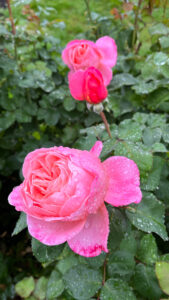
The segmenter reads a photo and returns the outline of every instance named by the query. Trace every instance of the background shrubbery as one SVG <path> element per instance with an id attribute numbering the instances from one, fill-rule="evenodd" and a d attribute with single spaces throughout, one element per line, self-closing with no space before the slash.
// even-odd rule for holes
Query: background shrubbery
<path id="1" fill-rule="evenodd" d="M 0 184 L 1 188 L 0 271 L 0 299 L 19 299 L 17 295 L 30 300 L 57 299 L 80 299 L 123 300 L 144 299 L 157 300 L 168 297 L 162 292 L 169 294 L 169 290 L 163 281 L 169 273 L 169 248 L 168 244 L 169 220 L 169 126 L 168 118 L 169 106 L 169 8 L 166 0 L 134 1 L 129 2 L 100 0 L 96 1 L 59 1 L 13 0 L 12 7 L 16 29 L 16 36 L 12 34 L 7 10 L 1 9 L 0 22 Z M 31 240 L 26 230 L 22 231 L 26 226 L 24 213 L 21 215 L 11 239 L 11 234 L 19 215 L 7 204 L 7 196 L 13 187 L 20 183 L 22 177 L 21 168 L 25 155 L 36 148 L 57 145 L 69 146 L 81 149 L 90 149 L 98 138 L 104 142 L 104 146 L 101 158 L 104 159 L 111 155 L 124 155 L 134 160 L 140 169 L 141 177 L 141 186 L 144 196 L 140 205 L 132 205 L 124 209 L 109 207 L 111 225 L 109 239 L 109 255 L 102 254 L 95 258 L 86 258 L 76 255 L 65 245 L 54 247 L 47 247 L 32 239 L 32 247 L 36 260 L 32 255 Z M 77 38 L 95 39 L 107 34 L 116 40 L 118 47 L 118 61 L 114 71 L 114 77 L 109 87 L 109 102 L 104 103 L 106 116 L 109 121 L 113 138 L 110 139 L 98 115 L 88 111 L 84 103 L 73 100 L 68 90 L 67 77 L 68 70 L 61 60 L 61 51 L 69 40 Z"/>

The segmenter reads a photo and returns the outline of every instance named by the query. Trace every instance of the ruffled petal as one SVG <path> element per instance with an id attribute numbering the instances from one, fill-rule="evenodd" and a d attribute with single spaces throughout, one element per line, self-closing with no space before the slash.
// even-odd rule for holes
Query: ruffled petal
<path id="1" fill-rule="evenodd" d="M 90 152 L 86 151 L 81 151 L 77 157 L 77 155 L 72 157 L 72 161 L 83 169 L 90 173 L 93 177 L 93 179 L 88 197 L 86 198 L 87 202 L 85 205 L 89 214 L 91 214 L 96 213 L 99 207 L 103 204 L 107 190 L 108 183 L 108 179 L 104 168 L 99 158 L 94 154 Z"/>
<path id="2" fill-rule="evenodd" d="M 91 148 L 90 152 L 97 156 L 98 157 L 99 157 L 103 147 L 103 145 L 101 141 L 97 141 L 93 147 Z"/>
<path id="3" fill-rule="evenodd" d="M 31 236 L 32 236 L 44 244 L 49 245 L 56 245 L 64 243 L 67 240 L 72 238 L 80 232 L 84 226 L 84 225 L 86 221 L 85 219 L 77 221 L 67 222 L 61 221 L 57 221 L 49 222 L 40 220 L 31 216 L 27 215 L 27 219 L 28 229 Z"/>
<path id="4" fill-rule="evenodd" d="M 112 72 L 111 68 L 104 64 L 100 64 L 98 68 L 102 75 L 105 86 L 109 85 L 109 84 L 112 79 Z"/>
<path id="5" fill-rule="evenodd" d="M 134 161 L 131 160 L 125 157 L 119 156 L 115 156 L 109 158 L 103 162 L 103 167 L 104 165 L 109 180 L 109 184 L 107 193 L 105 199 L 105 201 L 116 207 L 121 206 L 127 205 L 133 203 L 139 203 L 141 200 L 142 196 L 141 191 L 139 186 L 140 184 L 140 180 L 139 171 L 137 166 Z"/>
<path id="6" fill-rule="evenodd" d="M 69 82 L 69 86 L 70 92 L 73 98 L 80 101 L 85 100 L 84 94 L 83 89 L 84 91 L 84 71 L 80 70 L 79 71 L 73 72 L 69 72 L 68 77 Z"/>
<path id="7" fill-rule="evenodd" d="M 89 215 L 83 228 L 78 234 L 68 241 L 68 243 L 70 247 L 74 252 L 83 256 L 90 257 L 98 256 L 101 252 L 102 251 L 108 252 L 107 246 L 107 242 L 109 231 L 109 222 L 108 213 L 105 205 L 103 204 L 97 212 L 98 213 Z"/>
<path id="8" fill-rule="evenodd" d="M 117 46 L 115 42 L 112 38 L 108 36 L 104 36 L 96 41 L 96 43 L 97 47 L 101 50 L 104 58 L 103 59 L 103 63 L 110 67 L 114 67 L 116 63 L 117 59 Z"/>
<path id="9" fill-rule="evenodd" d="M 15 209 L 18 211 L 24 211 L 25 213 L 26 209 L 26 208 L 24 204 L 23 199 L 21 192 L 21 189 L 23 185 L 22 183 L 21 185 L 14 188 L 10 194 L 9 193 L 8 200 L 9 204 L 15 206 Z"/>

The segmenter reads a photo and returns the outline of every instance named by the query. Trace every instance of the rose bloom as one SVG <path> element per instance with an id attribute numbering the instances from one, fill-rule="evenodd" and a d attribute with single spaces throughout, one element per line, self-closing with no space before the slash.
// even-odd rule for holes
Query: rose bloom
<path id="1" fill-rule="evenodd" d="M 68 77 L 69 81 L 69 86 L 70 92 L 73 98 L 77 100 L 85 100 L 91 104 L 97 104 L 101 102 L 107 97 L 108 93 L 106 88 L 104 84 L 102 75 L 100 71 L 93 67 L 89 67 L 86 71 L 81 70 L 74 72 L 70 72 Z"/>
<path id="2" fill-rule="evenodd" d="M 60 147 L 44 148 L 38 149 L 28 154 L 25 159 L 23 166 L 23 175 L 25 179 L 22 184 L 14 188 L 9 197 L 9 203 L 15 206 L 16 210 L 25 212 L 27 216 L 28 229 L 31 235 L 41 242 L 47 245 L 57 245 L 67 241 L 70 247 L 74 252 L 87 257 L 91 257 L 99 255 L 102 250 L 108 253 L 107 242 L 109 231 L 109 222 L 108 213 L 104 201 L 114 206 L 121 206 L 140 202 L 142 197 L 139 185 L 139 171 L 137 165 L 131 160 L 125 157 L 117 156 L 111 157 L 107 159 L 102 163 L 99 158 L 100 153 L 102 149 L 102 144 L 99 140 L 90 151 L 82 151 L 75 149 Z"/>
<path id="3" fill-rule="evenodd" d="M 104 36 L 96 41 L 96 43 L 88 40 L 74 40 L 68 43 L 62 53 L 62 58 L 65 64 L 73 71 L 81 70 L 85 70 L 89 67 L 93 66 L 101 72 L 104 80 L 104 84 L 107 86 L 110 82 L 112 78 L 112 72 L 111 68 L 115 66 L 117 59 L 117 47 L 115 42 L 112 38 L 108 36 Z"/>

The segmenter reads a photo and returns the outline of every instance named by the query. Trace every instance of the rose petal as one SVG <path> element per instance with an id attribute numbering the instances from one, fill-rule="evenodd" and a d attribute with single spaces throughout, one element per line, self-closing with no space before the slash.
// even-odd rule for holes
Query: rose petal
<path id="1" fill-rule="evenodd" d="M 109 184 L 108 191 L 105 198 L 105 201 L 113 205 L 114 206 L 120 206 L 127 205 L 131 203 L 138 203 L 141 201 L 142 195 L 139 187 L 140 183 L 139 172 L 138 168 L 134 161 L 131 160 L 125 157 L 118 156 L 114 156 L 109 158 L 103 162 L 103 164 L 107 173 L 109 180 Z"/>
<path id="2" fill-rule="evenodd" d="M 31 235 L 32 236 L 44 244 L 49 245 L 57 245 L 63 243 L 67 240 L 72 238 L 79 233 L 82 229 L 86 221 L 85 219 L 77 221 L 70 222 L 58 221 L 48 222 L 37 219 L 28 215 L 27 214 L 27 219 L 28 229 Z"/>
<path id="3" fill-rule="evenodd" d="M 114 67 L 116 63 L 117 59 L 117 46 L 115 42 L 112 38 L 108 36 L 104 36 L 96 41 L 96 45 L 102 52 L 104 58 L 103 59 L 103 63 L 110 67 Z"/>
<path id="4" fill-rule="evenodd" d="M 103 145 L 101 141 L 97 141 L 93 147 L 91 148 L 90 152 L 97 156 L 98 157 L 99 157 L 103 147 Z"/>
<path id="5" fill-rule="evenodd" d="M 80 166 L 83 169 L 87 171 L 93 176 L 93 180 L 91 186 L 90 192 L 87 199 L 87 204 L 84 204 L 87 206 L 87 210 L 89 214 L 96 213 L 98 209 L 102 204 L 104 201 L 107 190 L 108 180 L 105 170 L 99 158 L 94 155 L 93 153 L 86 151 L 81 151 L 80 153 L 79 151 L 79 156 L 74 156 L 71 158 L 73 162 Z"/>
<path id="6" fill-rule="evenodd" d="M 9 204 L 15 206 L 15 209 L 18 211 L 26 211 L 26 208 L 24 204 L 22 195 L 21 194 L 21 189 L 23 185 L 22 183 L 21 185 L 14 188 L 10 194 L 9 193 L 8 200 Z"/>
<path id="7" fill-rule="evenodd" d="M 107 66 L 104 64 L 100 64 L 98 70 L 99 68 L 99 70 L 102 74 L 105 86 L 109 85 L 109 84 L 112 79 L 112 72 L 111 68 Z"/>
<path id="8" fill-rule="evenodd" d="M 85 100 L 84 93 L 83 94 L 84 87 L 83 89 L 84 83 L 84 71 L 80 70 L 79 71 L 73 72 L 69 72 L 68 78 L 69 82 L 69 86 L 70 92 L 73 98 L 77 99 L 75 100 L 81 100 L 79 101 Z"/>
<path id="9" fill-rule="evenodd" d="M 62 58 L 64 62 L 68 67 L 72 69 L 73 67 L 70 62 L 70 54 L 73 48 L 74 47 L 79 46 L 83 43 L 86 44 L 91 45 L 91 47 L 95 48 L 95 43 L 91 41 L 85 40 L 72 40 L 74 41 L 70 41 L 63 50 L 62 53 Z"/>
<path id="10" fill-rule="evenodd" d="M 89 215 L 83 228 L 78 234 L 68 241 L 68 243 L 70 247 L 74 252 L 83 256 L 90 257 L 98 256 L 101 252 L 102 251 L 108 252 L 107 246 L 107 242 L 109 230 L 109 222 L 108 213 L 106 208 L 104 204 L 103 204 L 97 212 L 98 213 Z"/>

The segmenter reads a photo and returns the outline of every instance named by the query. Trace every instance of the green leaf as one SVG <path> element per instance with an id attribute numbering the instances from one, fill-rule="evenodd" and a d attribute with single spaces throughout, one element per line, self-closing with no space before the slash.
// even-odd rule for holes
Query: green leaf
<path id="1" fill-rule="evenodd" d="M 101 291 L 100 298 L 102 300 L 136 300 L 136 298 L 131 287 L 125 282 L 119 279 L 113 279 L 109 278 L 105 283 Z"/>
<path id="2" fill-rule="evenodd" d="M 109 207 L 110 209 L 110 229 L 108 243 L 108 248 L 110 249 L 110 253 L 111 252 L 116 249 L 120 244 L 125 235 L 130 234 L 131 230 L 131 225 L 125 214 L 118 209 L 116 208 Z"/>
<path id="3" fill-rule="evenodd" d="M 152 151 L 155 153 L 159 153 L 157 152 L 161 153 L 159 152 L 163 153 L 166 153 L 168 151 L 164 144 L 160 143 L 155 143 L 152 147 Z"/>
<path id="4" fill-rule="evenodd" d="M 157 127 L 158 128 L 154 128 L 146 127 L 143 133 L 143 138 L 142 136 L 144 144 L 148 146 L 149 147 L 150 147 L 156 142 L 160 142 L 162 134 L 162 129 Z"/>
<path id="5" fill-rule="evenodd" d="M 57 266 L 56 266 L 59 271 L 63 274 L 65 274 L 69 269 L 78 264 L 78 258 L 73 254 L 75 253 L 69 253 L 69 256 L 60 260 L 57 264 Z"/>
<path id="6" fill-rule="evenodd" d="M 147 105 L 149 109 L 155 109 L 160 107 L 161 109 L 161 105 L 166 104 L 166 103 L 169 99 L 169 96 L 168 89 L 163 88 L 159 88 L 159 89 L 151 93 L 147 96 Z"/>
<path id="7" fill-rule="evenodd" d="M 62 279 L 61 274 L 58 272 L 54 270 L 51 274 L 48 281 L 47 288 L 46 292 L 47 300 L 54 300 L 63 293 L 64 289 L 64 283 Z"/>
<path id="8" fill-rule="evenodd" d="M 125 120 L 119 124 L 119 130 L 118 135 L 119 139 L 132 141 L 136 142 L 141 140 L 142 136 L 142 127 L 137 123 L 132 120 L 128 119 L 129 120 Z"/>
<path id="9" fill-rule="evenodd" d="M 37 280 L 35 288 L 34 295 L 38 300 L 45 300 L 46 298 L 46 290 L 48 279 L 43 276 L 41 277 Z"/>
<path id="10" fill-rule="evenodd" d="M 39 108 L 38 113 L 38 120 L 44 119 L 46 121 L 47 125 L 52 126 L 56 125 L 58 123 L 60 116 L 60 115 L 56 109 L 52 108 L 45 109 L 43 108 Z"/>
<path id="11" fill-rule="evenodd" d="M 162 52 L 158 52 L 154 54 L 154 58 L 153 59 L 155 64 L 159 66 L 166 64 L 168 59 L 168 55 Z"/>
<path id="12" fill-rule="evenodd" d="M 162 23 L 157 23 L 159 24 L 154 24 L 153 26 L 149 27 L 149 31 L 151 35 L 165 35 L 169 33 L 169 28 Z"/>
<path id="13" fill-rule="evenodd" d="M 93 135 L 89 135 L 85 137 L 82 137 L 82 136 L 75 142 L 74 146 L 75 148 L 83 150 L 90 150 L 93 146 L 97 140 L 95 136 Z"/>
<path id="14" fill-rule="evenodd" d="M 141 171 L 148 171 L 152 168 L 153 160 L 152 154 L 148 148 L 144 145 L 141 143 L 128 142 L 124 141 L 125 142 L 119 142 L 116 147 L 115 150 L 115 155 L 125 156 L 135 161 L 135 162 L 140 170 Z"/>
<path id="15" fill-rule="evenodd" d="M 159 40 L 160 44 L 163 50 L 164 49 L 165 49 L 169 47 L 169 37 L 167 36 L 162 36 L 164 37 L 160 37 Z"/>
<path id="16" fill-rule="evenodd" d="M 148 120 L 147 121 L 148 125 L 152 128 L 160 127 L 160 129 L 163 129 L 165 127 L 166 121 L 166 115 L 162 114 L 149 114 Z"/>
<path id="17" fill-rule="evenodd" d="M 158 189 L 160 182 L 160 178 L 163 166 L 165 162 L 161 157 L 155 156 L 153 158 L 153 166 L 151 170 L 148 174 L 148 176 L 142 177 L 141 184 L 142 182 L 142 189 L 146 190 L 147 191 L 153 191 Z"/>
<path id="18" fill-rule="evenodd" d="M 107 156 L 109 153 L 111 156 L 111 151 L 112 153 L 117 142 L 116 139 L 113 138 L 111 139 L 106 140 L 103 144 L 103 147 L 100 157 L 103 158 Z"/>
<path id="19" fill-rule="evenodd" d="M 76 105 L 76 100 L 71 97 L 66 97 L 64 100 L 63 105 L 66 111 L 71 111 L 75 109 Z"/>
<path id="20" fill-rule="evenodd" d="M 137 79 L 130 74 L 128 73 L 120 73 L 122 74 L 118 74 L 114 76 L 112 82 L 110 86 L 110 90 L 115 90 L 125 85 L 128 86 L 133 85 L 137 83 Z"/>
<path id="21" fill-rule="evenodd" d="M 161 296 L 162 293 L 158 285 L 158 283 L 155 275 L 154 268 L 146 266 L 142 264 L 138 264 L 136 267 L 134 276 L 133 277 L 134 288 L 138 291 L 141 296 L 147 299 L 152 300 L 159 300 Z"/>
<path id="22" fill-rule="evenodd" d="M 63 249 L 64 245 L 63 244 L 56 246 L 47 246 L 41 243 L 37 240 L 33 238 L 32 239 L 32 250 L 34 255 L 39 262 L 43 263 L 47 263 L 55 261 L 60 254 Z"/>
<path id="23" fill-rule="evenodd" d="M 137 254 L 137 256 L 140 261 L 150 265 L 156 262 L 158 258 L 158 255 L 156 241 L 153 235 L 151 234 L 147 234 L 143 236 L 140 242 L 140 245 Z"/>
<path id="24" fill-rule="evenodd" d="M 141 125 L 144 125 L 147 121 L 149 116 L 147 115 L 149 114 L 144 113 L 140 113 L 138 112 L 134 114 L 133 119 L 134 120 Z"/>
<path id="25" fill-rule="evenodd" d="M 76 299 L 89 299 L 95 295 L 95 294 L 101 286 L 102 284 L 102 275 L 100 271 L 98 270 L 94 270 L 89 268 L 84 265 L 79 265 L 72 268 L 64 275 L 64 279 L 68 292 Z"/>
<path id="26" fill-rule="evenodd" d="M 20 216 L 18 220 L 12 233 L 12 236 L 16 235 L 21 232 L 21 231 L 27 227 L 26 215 L 23 211 L 22 213 L 21 211 Z"/>
<path id="27" fill-rule="evenodd" d="M 14 123 L 16 118 L 15 119 L 15 114 L 13 112 L 7 111 L 5 114 L 0 117 L 0 132 L 8 128 Z"/>
<path id="28" fill-rule="evenodd" d="M 167 262 L 163 262 L 159 261 L 161 262 L 157 262 L 155 267 L 156 275 L 158 279 L 160 287 L 161 287 L 162 291 L 168 295 L 169 295 L 169 263 Z"/>
<path id="29" fill-rule="evenodd" d="M 125 280 L 129 280 L 133 272 L 135 266 L 134 255 L 128 251 L 124 249 L 125 250 L 119 250 L 109 255 L 108 262 L 108 272 L 109 276 L 117 278 L 120 278 Z"/>
<path id="30" fill-rule="evenodd" d="M 145 232 L 149 233 L 153 232 L 159 235 L 164 241 L 168 241 L 168 238 L 166 230 L 164 223 L 164 215 L 165 209 L 163 204 L 159 201 L 156 198 L 153 194 L 149 193 L 145 193 L 144 192 L 142 201 L 137 205 L 133 205 L 134 209 L 135 207 L 135 212 L 130 212 L 128 209 L 126 212 L 128 217 L 133 225 L 137 227 L 139 229 Z"/>
<path id="31" fill-rule="evenodd" d="M 104 263 L 106 257 L 106 253 L 104 252 L 102 252 L 99 256 L 93 257 L 87 257 L 79 256 L 79 262 L 82 264 L 86 264 L 90 267 L 96 269 L 100 268 Z"/>
<path id="32" fill-rule="evenodd" d="M 33 277 L 31 275 L 30 277 L 26 277 L 20 281 L 15 285 L 15 288 L 16 292 L 20 297 L 25 298 L 29 297 L 30 295 L 33 291 L 35 287 L 35 282 Z"/>

